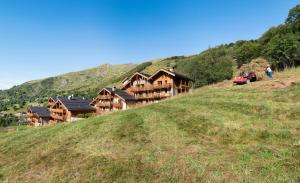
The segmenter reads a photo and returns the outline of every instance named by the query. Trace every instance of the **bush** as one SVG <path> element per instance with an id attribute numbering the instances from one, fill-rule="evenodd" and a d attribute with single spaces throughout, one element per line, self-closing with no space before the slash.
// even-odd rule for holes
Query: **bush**
<path id="1" fill-rule="evenodd" d="M 210 49 L 204 52 L 194 59 L 189 61 L 181 62 L 177 62 L 177 67 L 180 72 L 184 73 L 194 80 L 194 84 L 193 87 L 195 88 L 210 84 L 216 83 L 227 79 L 231 79 L 233 74 L 233 68 L 234 64 L 233 60 L 227 52 L 226 47 L 222 46 Z"/>
<path id="2" fill-rule="evenodd" d="M 234 56 L 239 67 L 240 66 L 243 64 L 248 63 L 253 59 L 258 57 L 261 56 L 262 46 L 258 41 L 240 41 L 236 43 L 236 44 Z"/>
<path id="3" fill-rule="evenodd" d="M 6 127 L 14 125 L 16 125 L 18 121 L 18 118 L 15 116 L 11 114 L 6 114 L 2 117 L 0 117 L 0 127 Z"/>

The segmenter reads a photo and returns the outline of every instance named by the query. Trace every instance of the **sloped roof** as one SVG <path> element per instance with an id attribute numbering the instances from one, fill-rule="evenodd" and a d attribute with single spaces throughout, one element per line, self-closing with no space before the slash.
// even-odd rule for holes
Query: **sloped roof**
<path id="1" fill-rule="evenodd" d="M 135 75 L 139 75 L 146 78 L 147 79 L 148 79 L 150 75 L 144 73 L 138 72 L 134 73 L 128 80 L 131 80 Z"/>
<path id="2" fill-rule="evenodd" d="M 58 97 L 56 96 L 52 96 L 48 99 L 52 99 L 55 103 L 56 102 Z"/>
<path id="3" fill-rule="evenodd" d="M 95 110 L 91 105 L 90 107 L 91 100 L 87 100 L 77 97 L 67 98 L 69 97 L 58 97 L 58 100 L 70 111 L 83 111 L 87 112 L 89 111 L 93 111 Z"/>
<path id="4" fill-rule="evenodd" d="M 156 72 L 151 76 L 150 77 L 149 79 L 153 78 L 154 76 L 161 72 L 165 72 L 177 78 L 180 78 L 192 81 L 194 80 L 190 78 L 189 77 L 177 72 L 164 69 L 161 69 Z"/>
<path id="5" fill-rule="evenodd" d="M 33 113 L 34 113 L 40 117 L 42 118 L 45 117 L 45 118 L 47 117 L 51 117 L 51 114 L 48 108 L 46 107 L 29 107 L 29 110 Z"/>
<path id="6" fill-rule="evenodd" d="M 117 88 L 116 87 L 114 93 L 126 101 L 129 101 L 136 100 L 136 98 L 125 91 Z M 111 88 L 103 88 L 109 91 L 111 93 L 113 93 L 113 89 Z"/>
<path id="7" fill-rule="evenodd" d="M 139 72 L 141 74 L 149 78 L 151 75 L 145 73 Z"/>

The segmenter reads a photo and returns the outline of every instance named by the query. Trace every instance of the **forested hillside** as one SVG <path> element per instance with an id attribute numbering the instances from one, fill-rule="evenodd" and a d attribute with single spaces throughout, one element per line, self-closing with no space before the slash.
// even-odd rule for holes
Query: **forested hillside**
<path id="1" fill-rule="evenodd" d="M 286 68 L 300 65 L 300 4 L 290 10 L 285 22 L 282 24 L 271 28 L 258 39 L 249 41 L 243 40 L 232 43 L 221 45 L 207 50 L 195 55 L 189 56 L 176 56 L 164 59 L 159 59 L 152 61 L 143 63 L 137 66 L 132 64 L 118 65 L 105 65 L 92 69 L 49 78 L 43 80 L 28 82 L 5 91 L 0 91 L 0 111 L 12 108 L 18 109 L 33 102 L 38 103 L 45 102 L 46 96 L 57 95 L 76 94 L 92 98 L 98 89 L 105 86 L 120 86 L 120 82 L 126 77 L 137 71 L 144 72 L 150 74 L 154 73 L 157 69 L 161 68 L 176 67 L 177 71 L 181 72 L 189 76 L 195 80 L 193 87 L 195 88 L 232 78 L 235 69 L 243 64 L 248 63 L 253 59 L 260 57 L 267 59 L 274 69 L 280 70 Z"/>

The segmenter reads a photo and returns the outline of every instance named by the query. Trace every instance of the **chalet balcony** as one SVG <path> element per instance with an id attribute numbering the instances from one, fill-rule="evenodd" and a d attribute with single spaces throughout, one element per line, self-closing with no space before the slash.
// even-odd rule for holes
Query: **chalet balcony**
<path id="1" fill-rule="evenodd" d="M 132 92 L 147 91 L 151 91 L 157 89 L 168 89 L 172 87 L 172 84 L 160 84 L 162 85 L 158 85 L 144 86 L 139 86 L 131 87 L 130 90 Z"/>
<path id="2" fill-rule="evenodd" d="M 154 85 L 152 86 L 154 90 L 155 89 L 168 89 L 172 87 L 172 84 L 164 84 L 160 85 Z"/>
<path id="3" fill-rule="evenodd" d="M 153 90 L 153 87 L 151 86 L 134 86 L 130 88 L 131 93 L 132 92 L 145 91 L 149 91 Z"/>
<path id="4" fill-rule="evenodd" d="M 64 121 L 64 116 L 54 115 L 52 115 L 52 118 L 56 120 L 63 121 Z"/>
<path id="5" fill-rule="evenodd" d="M 110 107 L 111 105 L 111 103 L 109 102 L 99 102 L 94 106 L 97 107 Z"/>
<path id="6" fill-rule="evenodd" d="M 118 109 L 122 109 L 123 107 L 123 105 L 119 103 L 113 103 L 113 107 Z"/>
<path id="7" fill-rule="evenodd" d="M 51 112 L 58 113 L 64 113 L 64 110 L 62 109 L 51 109 Z"/>
<path id="8" fill-rule="evenodd" d="M 169 93 L 159 93 L 151 95 L 154 96 L 152 97 L 156 99 L 163 98 L 171 97 L 171 94 Z"/>
<path id="9" fill-rule="evenodd" d="M 159 99 L 164 98 L 171 97 L 171 94 L 169 93 L 154 93 L 156 94 L 141 95 L 136 95 L 136 98 L 139 99 Z"/>
<path id="10" fill-rule="evenodd" d="M 112 96 L 108 95 L 101 95 L 96 98 L 102 100 L 112 99 Z"/>
<path id="11" fill-rule="evenodd" d="M 55 104 L 55 102 L 49 102 L 48 105 L 48 107 L 54 106 Z"/>

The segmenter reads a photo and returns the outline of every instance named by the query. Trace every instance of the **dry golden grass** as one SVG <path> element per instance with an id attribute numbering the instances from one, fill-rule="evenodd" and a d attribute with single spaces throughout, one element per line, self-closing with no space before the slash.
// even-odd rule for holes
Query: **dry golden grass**
<path id="1" fill-rule="evenodd" d="M 258 59 L 253 59 L 250 63 L 242 65 L 239 70 L 242 72 L 248 71 L 249 72 L 254 72 L 256 74 L 257 78 L 257 80 L 262 80 L 266 77 L 265 70 L 266 68 L 269 64 L 267 60 L 263 58 L 256 58 Z"/>

